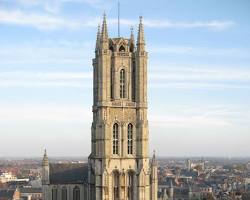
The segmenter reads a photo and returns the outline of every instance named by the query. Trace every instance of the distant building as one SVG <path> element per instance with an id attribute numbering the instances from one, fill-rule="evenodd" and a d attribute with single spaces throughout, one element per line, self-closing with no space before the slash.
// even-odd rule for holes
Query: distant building
<path id="1" fill-rule="evenodd" d="M 1 174 L 0 177 L 0 181 L 1 183 L 5 183 L 17 180 L 17 177 L 15 176 L 10 172 L 5 172 Z"/>
<path id="2" fill-rule="evenodd" d="M 195 162 L 190 160 L 191 159 L 187 159 L 186 162 L 186 168 L 189 172 L 190 171 L 196 168 L 197 167 L 201 168 L 202 171 L 206 170 L 205 169 L 205 161 L 202 160 L 198 161 Z"/>
<path id="3" fill-rule="evenodd" d="M 250 191 L 250 178 L 244 178 L 245 189 L 246 191 Z"/>
<path id="4" fill-rule="evenodd" d="M 20 188 L 20 193 L 21 193 L 20 195 L 22 200 L 42 200 L 42 188 L 31 188 L 27 187 L 25 188 Z"/>
<path id="5" fill-rule="evenodd" d="M 18 188 L 14 189 L 0 189 L 0 200 L 20 200 L 21 198 L 20 192 Z"/>

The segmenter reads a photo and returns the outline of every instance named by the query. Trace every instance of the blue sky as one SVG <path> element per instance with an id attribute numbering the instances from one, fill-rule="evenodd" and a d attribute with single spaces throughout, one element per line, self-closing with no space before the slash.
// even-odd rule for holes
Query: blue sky
<path id="1" fill-rule="evenodd" d="M 171 0 L 143 1 L 121 0 L 121 34 L 124 38 L 129 36 L 132 25 L 137 33 L 138 18 L 141 14 L 144 18 L 147 49 L 149 53 L 148 71 L 149 81 L 149 112 L 150 134 L 150 153 L 155 149 L 158 155 L 171 156 L 250 156 L 250 23 L 250 2 L 246 0 L 235 1 L 231 0 Z M 94 51 L 97 27 L 105 10 L 107 17 L 109 36 L 117 37 L 117 1 L 107 0 L 0 0 L 0 131 L 1 137 L 0 156 L 40 156 L 46 147 L 50 156 L 87 156 L 90 151 L 90 137 L 92 94 L 92 71 L 91 60 L 94 55 Z"/>

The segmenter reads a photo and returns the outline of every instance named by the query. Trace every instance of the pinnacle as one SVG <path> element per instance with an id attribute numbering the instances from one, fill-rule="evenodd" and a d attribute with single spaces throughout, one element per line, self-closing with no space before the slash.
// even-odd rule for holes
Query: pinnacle
<path id="1" fill-rule="evenodd" d="M 106 15 L 104 12 L 103 16 L 102 31 L 102 32 L 101 34 L 102 38 L 106 38 L 107 40 L 108 36 L 108 33 L 106 19 Z"/>
<path id="2" fill-rule="evenodd" d="M 139 24 L 138 33 L 137 42 L 138 50 L 144 51 L 145 40 L 144 37 L 144 31 L 142 19 L 142 16 L 139 17 L 140 20 Z"/>
<path id="3" fill-rule="evenodd" d="M 98 49 L 100 42 L 100 33 L 101 35 L 100 30 L 100 23 L 98 26 L 97 36 L 96 41 L 96 51 Z"/>

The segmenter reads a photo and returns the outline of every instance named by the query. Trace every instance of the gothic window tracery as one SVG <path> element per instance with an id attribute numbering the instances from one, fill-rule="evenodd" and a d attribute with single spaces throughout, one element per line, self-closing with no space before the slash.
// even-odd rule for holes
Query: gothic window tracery
<path id="1" fill-rule="evenodd" d="M 133 125 L 131 123 L 128 125 L 127 134 L 127 146 L 128 144 L 127 149 L 128 152 L 126 153 L 131 154 L 133 154 Z"/>
<path id="2" fill-rule="evenodd" d="M 119 200 L 119 173 L 118 171 L 114 171 L 113 174 L 113 196 L 114 194 L 113 199 L 114 200 Z"/>
<path id="3" fill-rule="evenodd" d="M 116 122 L 113 126 L 113 154 L 117 154 L 119 153 L 118 149 L 119 151 L 118 147 L 119 149 L 119 134 L 118 125 Z"/>
<path id="4" fill-rule="evenodd" d="M 77 186 L 75 186 L 73 190 L 73 200 L 80 200 L 80 188 Z"/>
<path id="5" fill-rule="evenodd" d="M 125 71 L 126 70 L 122 69 L 120 71 L 120 98 L 125 98 Z"/>
<path id="6" fill-rule="evenodd" d="M 135 63 L 133 60 L 132 65 L 132 98 L 134 102 L 135 100 Z"/>
<path id="7" fill-rule="evenodd" d="M 134 183 L 133 176 L 133 172 L 129 172 L 128 175 L 128 200 L 133 200 L 133 181 Z"/>
<path id="8" fill-rule="evenodd" d="M 57 188 L 52 188 L 52 200 L 57 200 Z"/>
<path id="9" fill-rule="evenodd" d="M 64 187 L 62 189 L 62 200 L 67 200 L 67 189 L 68 188 Z"/>
<path id="10" fill-rule="evenodd" d="M 110 71 L 110 91 L 111 89 L 110 94 L 112 100 L 114 97 L 114 86 L 113 83 L 114 85 L 113 81 L 114 83 L 113 78 L 113 71 L 111 66 Z"/>

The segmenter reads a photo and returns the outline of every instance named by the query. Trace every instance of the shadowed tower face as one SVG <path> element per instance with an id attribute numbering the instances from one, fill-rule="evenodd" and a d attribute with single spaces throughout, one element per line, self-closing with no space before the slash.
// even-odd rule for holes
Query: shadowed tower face
<path id="1" fill-rule="evenodd" d="M 89 176 L 88 180 L 89 186 L 89 200 L 143 200 L 156 199 L 157 187 L 157 170 L 152 170 L 152 168 L 157 168 L 156 164 L 150 166 L 148 152 L 148 131 L 147 108 L 147 53 L 145 50 L 145 43 L 142 18 L 140 18 L 137 41 L 135 45 L 133 32 L 131 29 L 131 35 L 129 39 L 121 37 L 117 38 L 109 38 L 106 20 L 106 16 L 104 15 L 102 26 L 98 28 L 95 53 L 95 57 L 93 60 L 93 117 L 91 141 L 92 151 L 89 157 Z"/>

